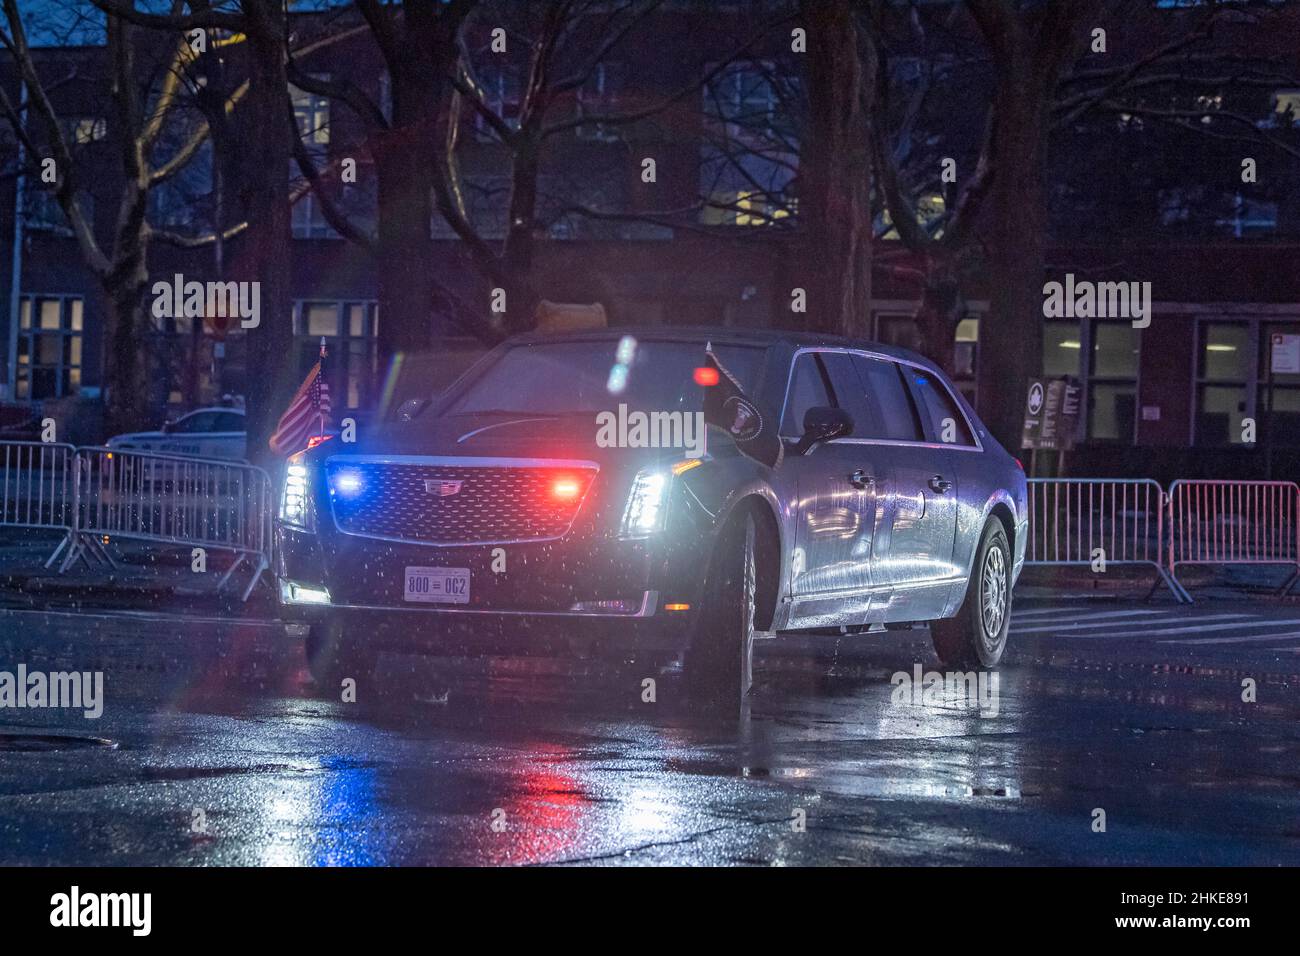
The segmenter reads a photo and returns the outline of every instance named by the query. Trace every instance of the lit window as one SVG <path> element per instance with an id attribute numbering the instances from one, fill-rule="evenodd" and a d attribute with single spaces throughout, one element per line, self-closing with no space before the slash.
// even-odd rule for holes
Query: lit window
<path id="1" fill-rule="evenodd" d="M 36 295 L 23 297 L 20 302 L 17 368 L 14 397 L 21 400 L 39 400 L 77 394 L 81 385 L 83 303 L 80 298 Z"/>
<path id="2" fill-rule="evenodd" d="M 1251 352 L 1251 329 L 1247 323 L 1206 323 L 1201 326 L 1200 350 L 1198 358 L 1196 444 L 1218 446 L 1242 444 L 1244 418 L 1251 414 L 1248 408 Z"/>
<path id="3" fill-rule="evenodd" d="M 377 343 L 378 309 L 374 301 L 356 302 L 298 302 L 295 306 L 295 328 L 300 375 L 305 375 L 318 356 L 321 338 L 326 338 L 327 353 L 325 375 L 335 409 L 353 410 L 361 407 L 378 392 L 379 372 Z"/>
<path id="4" fill-rule="evenodd" d="M 1135 437 L 1137 384 L 1139 368 L 1140 331 L 1129 322 L 1097 322 L 1092 323 L 1091 350 L 1088 385 L 1088 439 L 1100 441 L 1113 441 L 1132 444 Z"/>

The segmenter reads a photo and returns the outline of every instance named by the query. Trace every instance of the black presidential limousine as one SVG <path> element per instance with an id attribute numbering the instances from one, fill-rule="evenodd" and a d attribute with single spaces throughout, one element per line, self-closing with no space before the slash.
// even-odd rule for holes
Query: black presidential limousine
<path id="1" fill-rule="evenodd" d="M 832 337 L 774 331 L 653 328 L 519 336 L 495 348 L 443 394 L 409 402 L 349 445 L 333 439 L 289 459 L 279 513 L 277 571 L 283 617 L 305 633 L 308 658 L 317 679 L 364 678 L 380 652 L 681 654 L 693 688 L 709 700 L 738 700 L 749 688 L 753 641 L 786 632 L 927 622 L 944 663 L 992 667 L 1004 652 L 1014 583 L 1023 563 L 1027 525 L 1025 475 L 933 363 L 898 348 Z"/>

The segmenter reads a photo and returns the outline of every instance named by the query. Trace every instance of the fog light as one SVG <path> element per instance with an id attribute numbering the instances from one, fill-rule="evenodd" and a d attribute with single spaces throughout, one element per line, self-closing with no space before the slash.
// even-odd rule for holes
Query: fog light
<path id="1" fill-rule="evenodd" d="M 306 585 L 291 581 L 280 581 L 280 587 L 281 603 L 290 604 L 327 605 L 331 603 L 330 594 L 326 588 Z"/>
<path id="2" fill-rule="evenodd" d="M 669 604 L 664 604 L 664 611 L 686 611 L 690 609 L 690 604 L 686 603 L 673 603 Z"/>

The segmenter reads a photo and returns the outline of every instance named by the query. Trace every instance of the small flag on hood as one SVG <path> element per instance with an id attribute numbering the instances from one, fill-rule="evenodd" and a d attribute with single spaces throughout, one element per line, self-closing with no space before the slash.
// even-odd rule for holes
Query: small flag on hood
<path id="1" fill-rule="evenodd" d="M 705 423 L 720 428 L 730 435 L 742 453 L 770 467 L 778 467 L 783 459 L 783 446 L 778 433 L 779 424 L 776 418 L 747 396 L 736 379 L 718 360 L 710 344 L 706 345 L 705 368 L 717 369 L 718 382 L 706 388 L 703 407 Z"/>

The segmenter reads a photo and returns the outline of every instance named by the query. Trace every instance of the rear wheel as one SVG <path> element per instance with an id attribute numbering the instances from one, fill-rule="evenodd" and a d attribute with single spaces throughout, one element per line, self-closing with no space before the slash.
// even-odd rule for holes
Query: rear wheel
<path id="1" fill-rule="evenodd" d="M 954 618 L 934 621 L 930 624 L 932 639 L 937 656 L 944 665 L 995 667 L 1005 651 L 1011 611 L 1011 554 L 1005 531 L 1000 521 L 992 517 L 987 523 L 981 537 L 964 602 Z"/>
<path id="2" fill-rule="evenodd" d="M 373 689 L 373 672 L 378 656 L 360 647 L 346 635 L 340 623 L 331 621 L 310 625 L 305 642 L 305 650 L 309 671 L 322 692 L 329 697 L 343 694 L 343 682 L 348 679 L 355 681 L 359 702 L 364 692 Z"/>
<path id="3" fill-rule="evenodd" d="M 757 585 L 756 580 L 755 526 L 752 516 L 746 515 L 730 524 L 721 537 L 713 559 L 703 603 L 690 650 L 686 658 L 686 676 L 695 702 L 710 707 L 738 708 L 748 694 L 752 684 L 752 668 Z"/>

